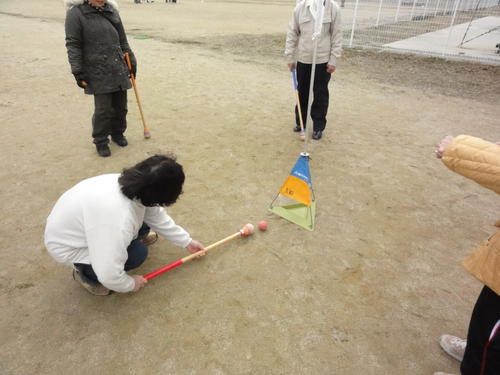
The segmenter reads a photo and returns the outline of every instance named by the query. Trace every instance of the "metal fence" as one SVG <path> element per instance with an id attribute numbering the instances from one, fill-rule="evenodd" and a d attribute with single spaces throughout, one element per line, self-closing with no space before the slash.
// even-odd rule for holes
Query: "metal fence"
<path id="1" fill-rule="evenodd" d="M 349 47 L 381 48 L 401 52 L 463 60 L 500 65 L 500 0 L 354 0 L 338 1 L 343 7 L 342 12 L 344 20 L 344 46 Z"/>

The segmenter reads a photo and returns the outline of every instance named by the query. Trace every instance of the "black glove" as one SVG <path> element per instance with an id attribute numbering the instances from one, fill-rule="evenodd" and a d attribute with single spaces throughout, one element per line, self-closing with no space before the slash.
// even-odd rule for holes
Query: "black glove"
<path id="1" fill-rule="evenodd" d="M 85 88 L 88 83 L 88 82 L 83 73 L 77 73 L 75 74 L 74 75 L 77 85 L 81 88 Z M 85 82 L 86 83 L 85 85 L 81 82 Z"/>
<path id="2" fill-rule="evenodd" d="M 135 79 L 137 76 L 137 63 L 131 63 L 131 69 L 130 73 L 134 76 Z"/>

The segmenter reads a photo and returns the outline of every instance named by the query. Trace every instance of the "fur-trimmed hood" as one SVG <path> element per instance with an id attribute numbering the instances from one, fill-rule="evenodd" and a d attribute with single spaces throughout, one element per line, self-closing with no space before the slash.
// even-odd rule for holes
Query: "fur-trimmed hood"
<path id="1" fill-rule="evenodd" d="M 65 5 L 67 9 L 69 9 L 73 7 L 84 3 L 84 0 L 63 0 Z M 116 1 L 117 0 L 107 0 L 107 3 L 115 9 L 118 10 L 118 5 Z"/>

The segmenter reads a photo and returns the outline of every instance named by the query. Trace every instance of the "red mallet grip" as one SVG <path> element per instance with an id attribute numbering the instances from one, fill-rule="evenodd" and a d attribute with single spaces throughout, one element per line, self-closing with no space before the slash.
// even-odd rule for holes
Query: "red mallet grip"
<path id="1" fill-rule="evenodd" d="M 183 264 L 182 259 L 179 260 L 163 267 L 148 274 L 143 277 L 148 280 L 149 280 L 157 276 L 174 268 Z"/>
<path id="2" fill-rule="evenodd" d="M 203 254 L 205 254 L 209 251 L 219 246 L 236 238 L 241 237 L 245 237 L 250 235 L 254 232 L 254 228 L 252 224 L 246 224 L 241 230 L 217 242 L 210 245 L 203 250 L 189 255 L 172 263 L 150 273 L 143 276 L 145 279 L 149 280 L 161 274 L 179 266 Z"/>

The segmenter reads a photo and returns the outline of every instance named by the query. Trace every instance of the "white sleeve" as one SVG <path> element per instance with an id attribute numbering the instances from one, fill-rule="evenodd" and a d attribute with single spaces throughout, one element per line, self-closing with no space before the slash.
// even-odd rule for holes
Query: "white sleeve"
<path id="1" fill-rule="evenodd" d="M 167 214 L 164 208 L 160 207 L 146 207 L 144 222 L 154 231 L 174 244 L 184 248 L 189 245 L 192 239 L 187 231 L 175 223 L 173 219 Z"/>
<path id="2" fill-rule="evenodd" d="M 292 16 L 289 22 L 288 27 L 286 38 L 285 51 L 284 55 L 287 63 L 296 63 L 296 51 L 300 32 L 298 20 L 298 7 L 296 7 Z"/>
<path id="3" fill-rule="evenodd" d="M 134 279 L 125 272 L 124 267 L 128 257 L 127 248 L 132 240 L 133 235 L 120 229 L 113 225 L 97 225 L 87 229 L 86 232 L 90 261 L 93 269 L 99 281 L 107 288 L 115 291 L 123 293 L 133 291 L 135 284 Z"/>
<path id="4" fill-rule="evenodd" d="M 330 58 L 328 64 L 336 67 L 342 51 L 342 40 L 341 15 L 340 9 L 336 3 L 332 1 L 332 16 L 331 39 L 331 47 Z"/>

